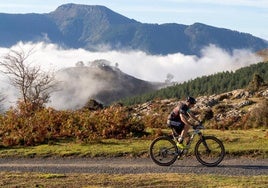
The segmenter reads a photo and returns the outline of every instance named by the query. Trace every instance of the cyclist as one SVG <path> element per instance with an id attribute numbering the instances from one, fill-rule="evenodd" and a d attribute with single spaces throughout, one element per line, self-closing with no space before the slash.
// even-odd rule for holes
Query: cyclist
<path id="1" fill-rule="evenodd" d="M 177 146 L 181 149 L 185 149 L 186 146 L 183 143 L 183 141 L 186 136 L 188 132 L 188 131 L 192 125 L 188 120 L 190 118 L 191 118 L 200 123 L 202 122 L 198 120 L 198 118 L 193 115 L 190 110 L 196 103 L 196 99 L 192 97 L 189 96 L 185 102 L 180 102 L 172 111 L 168 117 L 167 123 L 170 128 L 173 129 L 173 133 L 175 131 L 176 136 L 180 135 L 179 136 L 178 138 L 178 142 Z"/>

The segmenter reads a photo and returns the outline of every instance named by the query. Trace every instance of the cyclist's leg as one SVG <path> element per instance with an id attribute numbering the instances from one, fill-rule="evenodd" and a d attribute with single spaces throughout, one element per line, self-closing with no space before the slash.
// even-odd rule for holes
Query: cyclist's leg
<path id="1" fill-rule="evenodd" d="M 184 128 L 184 124 L 183 124 L 180 122 L 168 120 L 168 124 L 169 126 L 172 130 L 173 134 L 175 137 L 179 137 Z"/>
<path id="2" fill-rule="evenodd" d="M 180 136 L 182 139 L 182 140 L 186 137 L 189 130 L 190 129 L 190 125 L 187 125 L 185 124 L 183 129 L 180 135 Z"/>

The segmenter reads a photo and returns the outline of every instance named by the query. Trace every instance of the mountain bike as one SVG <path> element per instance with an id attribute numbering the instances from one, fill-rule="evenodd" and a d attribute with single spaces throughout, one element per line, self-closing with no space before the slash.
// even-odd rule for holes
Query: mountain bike
<path id="1" fill-rule="evenodd" d="M 183 159 L 183 157 L 187 157 L 188 152 L 193 141 L 196 135 L 200 136 L 195 145 L 194 150 L 194 154 L 197 160 L 203 165 L 210 167 L 216 166 L 224 159 L 225 153 L 225 148 L 221 140 L 220 140 L 214 136 L 203 135 L 201 130 L 205 127 L 201 124 L 196 126 L 192 126 L 193 130 L 188 132 L 188 139 L 187 144 L 185 149 L 181 149 L 177 147 L 178 138 L 173 130 L 173 134 L 168 136 L 162 136 L 157 138 L 153 140 L 150 146 L 149 150 L 152 161 L 158 165 L 163 166 L 169 166 L 173 164 L 177 159 Z"/>

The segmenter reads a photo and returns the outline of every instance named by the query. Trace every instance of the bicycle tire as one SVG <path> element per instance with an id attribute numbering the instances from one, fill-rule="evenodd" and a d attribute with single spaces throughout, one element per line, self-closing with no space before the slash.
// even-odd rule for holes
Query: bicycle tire
<path id="1" fill-rule="evenodd" d="M 202 136 L 202 138 L 198 140 L 198 141 L 195 146 L 195 155 L 197 160 L 202 164 L 209 167 L 213 167 L 216 166 L 224 159 L 225 155 L 225 148 L 223 144 L 219 139 L 214 136 Z"/>
<path id="2" fill-rule="evenodd" d="M 159 137 L 152 141 L 152 142 L 149 149 L 150 153 L 150 156 L 153 162 L 160 166 L 169 166 L 173 164 L 176 160 L 178 156 L 178 149 L 174 140 L 169 137 L 165 136 L 161 136 L 163 137 Z"/>

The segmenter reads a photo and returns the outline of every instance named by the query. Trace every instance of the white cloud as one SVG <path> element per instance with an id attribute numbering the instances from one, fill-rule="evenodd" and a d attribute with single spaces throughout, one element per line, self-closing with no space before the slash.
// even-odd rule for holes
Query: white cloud
<path id="1" fill-rule="evenodd" d="M 30 49 L 34 48 L 34 53 L 31 55 L 29 60 L 35 65 L 41 66 L 45 70 L 52 70 L 56 71 L 68 67 L 74 67 L 78 61 L 82 61 L 86 64 L 97 59 L 105 59 L 109 61 L 114 65 L 117 63 L 120 70 L 139 79 L 156 82 L 164 82 L 168 73 L 174 75 L 173 81 L 180 82 L 195 78 L 199 76 L 213 74 L 217 72 L 236 70 L 237 69 L 261 61 L 261 59 L 251 52 L 247 50 L 234 50 L 231 54 L 213 45 L 208 46 L 202 50 L 202 54 L 201 57 L 184 55 L 180 53 L 165 55 L 166 56 L 154 55 L 149 55 L 140 51 L 126 51 L 122 52 L 118 51 L 98 52 L 92 52 L 81 49 L 63 49 L 56 45 L 52 44 L 38 43 L 34 44 L 30 43 L 20 43 L 17 45 L 12 47 L 12 49 L 16 49 L 19 47 L 26 51 Z M 81 81 L 76 87 L 88 94 L 95 90 L 98 84 L 91 83 L 87 88 L 85 83 Z M 10 86 L 6 85 L 7 80 L 2 79 L 1 82 L 4 83 L 1 87 L 2 92 L 9 91 L 10 95 L 9 102 L 14 99 L 14 92 L 10 90 Z M 60 100 L 60 96 L 55 95 L 52 102 L 53 106 L 66 106 L 66 101 Z M 0 48 L 0 57 L 6 54 L 10 49 Z M 84 93 L 77 92 L 77 95 L 82 95 L 83 101 L 86 97 Z M 72 104 L 72 107 L 79 104 Z M 61 93 L 60 95 L 65 95 Z"/>

